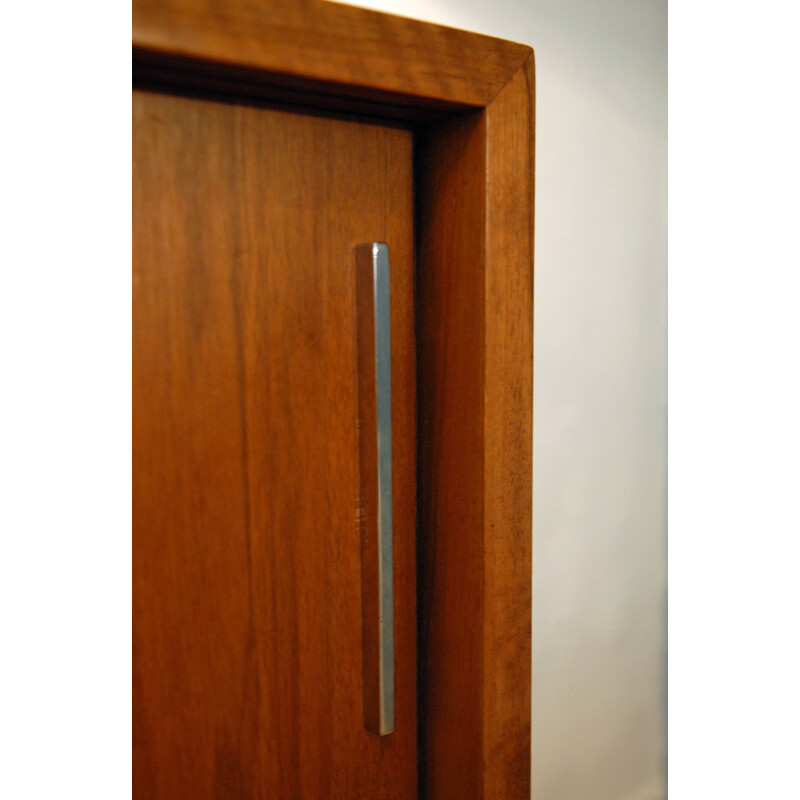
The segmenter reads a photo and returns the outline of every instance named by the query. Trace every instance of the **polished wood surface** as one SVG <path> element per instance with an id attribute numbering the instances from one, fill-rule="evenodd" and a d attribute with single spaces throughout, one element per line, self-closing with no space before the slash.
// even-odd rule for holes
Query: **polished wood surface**
<path id="1" fill-rule="evenodd" d="M 141 61 L 155 60 L 160 73 L 172 66 L 180 72 L 176 79 L 191 82 L 212 77 L 223 87 L 244 94 L 264 95 L 265 86 L 284 87 L 316 93 L 316 99 L 323 104 L 331 96 L 342 98 L 368 98 L 384 104 L 387 113 L 396 114 L 399 109 L 437 108 L 447 110 L 483 107 L 490 103 L 530 55 L 530 48 L 519 44 L 354 7 L 318 0 L 295 2 L 268 0 L 133 0 L 133 42 Z"/>
<path id="2" fill-rule="evenodd" d="M 414 539 L 415 459 L 411 134 L 404 130 L 147 93 L 134 93 L 134 422 L 134 775 L 134 798 L 413 798 L 417 792 Z M 359 476 L 354 247 L 372 239 L 390 243 L 392 264 L 396 704 L 396 732 L 384 738 L 365 731 L 362 703 L 361 545 L 358 518 Z"/>
<path id="3" fill-rule="evenodd" d="M 530 681 L 532 457 L 533 201 L 533 62 L 529 59 L 485 110 L 430 127 L 418 139 L 418 231 L 417 297 L 419 458 L 418 463 L 420 666 L 420 764 L 423 798 L 461 800 L 530 797 Z"/>

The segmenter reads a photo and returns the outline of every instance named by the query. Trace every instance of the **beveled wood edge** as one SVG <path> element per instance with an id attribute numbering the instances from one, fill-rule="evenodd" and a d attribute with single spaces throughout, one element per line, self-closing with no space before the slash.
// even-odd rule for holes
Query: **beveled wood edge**
<path id="1" fill-rule="evenodd" d="M 289 4 L 231 0 L 212 6 L 178 0 L 133 0 L 133 46 L 138 64 L 154 63 L 162 71 L 169 62 L 182 66 L 184 77 L 199 80 L 205 75 L 224 76 L 230 90 L 243 93 L 264 91 L 264 86 L 282 87 L 337 97 L 358 99 L 405 109 L 412 119 L 416 109 L 450 112 L 487 106 L 513 76 L 533 51 L 527 46 L 482 35 L 336 3 L 317 1 Z"/>
<path id="2" fill-rule="evenodd" d="M 483 608 L 484 650 L 483 745 L 485 798 L 526 798 L 530 797 L 532 534 L 533 361 L 533 286 L 535 66 L 532 54 L 486 110 L 486 166 L 487 170 L 484 401 L 484 543 Z"/>

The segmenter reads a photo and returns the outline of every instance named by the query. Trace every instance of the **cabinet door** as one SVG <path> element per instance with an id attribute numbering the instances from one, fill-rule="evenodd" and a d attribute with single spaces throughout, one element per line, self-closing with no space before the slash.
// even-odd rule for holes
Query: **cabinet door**
<path id="1" fill-rule="evenodd" d="M 412 137 L 406 129 L 136 91 L 133 98 L 134 320 L 133 342 L 134 798 L 309 798 L 415 798 L 416 754 Z M 390 248 L 394 536 L 395 731 L 382 737 L 364 728 L 357 314 L 354 248 L 369 241 L 386 241 Z"/>

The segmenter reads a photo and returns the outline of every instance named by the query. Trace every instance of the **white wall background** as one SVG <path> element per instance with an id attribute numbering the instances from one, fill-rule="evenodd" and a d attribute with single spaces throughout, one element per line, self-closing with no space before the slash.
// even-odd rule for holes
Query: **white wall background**
<path id="1" fill-rule="evenodd" d="M 665 797 L 666 513 L 666 290 L 667 0 L 383 0 L 354 4 L 527 43 L 535 48 L 537 76 L 534 393 L 534 471 L 532 793 L 534 800 L 658 800 Z"/>

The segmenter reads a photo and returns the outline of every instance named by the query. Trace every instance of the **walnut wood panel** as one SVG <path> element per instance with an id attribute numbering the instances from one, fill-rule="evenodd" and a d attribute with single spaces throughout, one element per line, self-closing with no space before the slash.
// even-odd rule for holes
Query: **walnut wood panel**
<path id="1" fill-rule="evenodd" d="M 238 92 L 263 95 L 265 86 L 287 86 L 296 90 L 316 91 L 318 100 L 333 96 L 368 98 L 408 109 L 439 108 L 447 110 L 488 105 L 531 53 L 527 46 L 331 2 L 280 2 L 260 0 L 133 0 L 133 41 L 142 61 L 155 57 L 159 71 L 165 71 L 164 55 L 184 70 L 183 80 L 199 80 L 201 75 L 213 74 L 222 84 L 239 85 Z"/>
<path id="2" fill-rule="evenodd" d="M 411 138 L 409 131 L 146 93 L 134 93 L 134 798 L 413 798 L 417 792 L 414 547 L 415 459 Z M 354 246 L 373 239 L 388 241 L 392 259 L 392 374 L 394 416 L 396 732 L 382 739 L 364 728 L 362 696 L 359 494 Z"/>
<path id="3" fill-rule="evenodd" d="M 417 291 L 419 460 L 418 541 L 420 632 L 420 741 L 423 796 L 432 800 L 530 797 L 530 631 L 532 410 L 533 60 L 528 61 L 485 110 L 431 127 L 419 138 L 417 176 L 419 182 Z"/>

